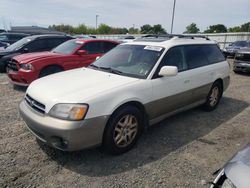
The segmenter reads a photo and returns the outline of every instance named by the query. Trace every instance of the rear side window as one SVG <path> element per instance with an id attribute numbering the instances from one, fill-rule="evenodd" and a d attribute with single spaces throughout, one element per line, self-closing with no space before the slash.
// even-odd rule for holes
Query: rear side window
<path id="1" fill-rule="evenodd" d="M 23 38 L 25 36 L 21 35 L 11 35 L 9 36 L 10 40 L 19 40 Z"/>
<path id="2" fill-rule="evenodd" d="M 210 64 L 216 63 L 219 62 L 226 60 L 225 59 L 218 46 L 216 45 L 205 45 L 201 48 L 203 48 L 204 52 L 205 53 Z"/>
<path id="3" fill-rule="evenodd" d="M 108 52 L 109 51 L 118 45 L 115 43 L 107 42 L 103 42 L 104 47 L 103 45 L 104 49 L 104 53 Z"/>
<path id="4" fill-rule="evenodd" d="M 204 52 L 204 45 L 192 45 L 188 46 L 184 46 L 185 52 L 186 62 L 187 64 L 189 69 L 192 69 L 208 65 L 209 63 L 205 53 Z"/>
<path id="5" fill-rule="evenodd" d="M 47 43 L 45 39 L 39 39 L 37 40 L 31 41 L 31 42 L 27 44 L 24 48 L 27 48 L 29 52 L 33 52 L 42 51 L 49 50 L 47 46 Z"/>
<path id="6" fill-rule="evenodd" d="M 85 45 L 84 46 L 82 49 L 87 51 L 89 55 L 90 54 L 95 54 L 104 53 L 104 51 L 103 47 L 102 42 L 90 42 Z"/>
<path id="7" fill-rule="evenodd" d="M 50 38 L 52 39 L 48 39 L 47 44 L 49 49 L 52 49 L 56 47 L 67 40 L 66 38 Z"/>

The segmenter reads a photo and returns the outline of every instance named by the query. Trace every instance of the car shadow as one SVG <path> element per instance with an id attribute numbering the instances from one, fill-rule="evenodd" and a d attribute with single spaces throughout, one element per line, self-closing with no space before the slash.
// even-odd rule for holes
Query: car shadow
<path id="1" fill-rule="evenodd" d="M 13 85 L 13 88 L 15 91 L 26 92 L 26 91 L 28 87 L 24 86 Z"/>
<path id="2" fill-rule="evenodd" d="M 232 118 L 248 107 L 249 104 L 245 102 L 231 98 L 223 97 L 220 104 L 216 110 L 212 112 L 204 112 L 199 107 L 173 116 L 149 128 L 142 136 L 136 146 L 131 151 L 119 156 L 113 156 L 106 154 L 99 149 L 92 149 L 75 152 L 64 152 L 51 148 L 40 142 L 38 142 L 43 151 L 47 154 L 49 158 L 57 162 L 61 166 L 77 173 L 93 177 L 100 177 L 112 174 L 115 174 L 131 170 L 152 162 L 156 161 L 164 157 L 181 147 L 208 134 L 223 123 Z M 206 141 L 207 144 L 216 144 L 214 141 Z"/>

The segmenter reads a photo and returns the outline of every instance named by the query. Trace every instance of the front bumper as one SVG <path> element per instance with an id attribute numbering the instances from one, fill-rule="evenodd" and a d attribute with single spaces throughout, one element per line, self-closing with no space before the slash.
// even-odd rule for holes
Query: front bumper
<path id="1" fill-rule="evenodd" d="M 40 114 L 27 105 L 23 99 L 19 106 L 20 113 L 28 128 L 38 139 L 55 148 L 66 151 L 72 151 L 84 149 L 96 146 L 101 144 L 104 130 L 106 124 L 109 116 L 104 116 L 88 119 L 81 121 L 71 121 L 63 120 L 51 117 L 47 115 Z"/>
<path id="2" fill-rule="evenodd" d="M 36 72 L 22 71 L 20 68 L 18 71 L 14 71 L 8 68 L 7 69 L 8 76 L 10 79 L 11 83 L 15 84 L 16 85 L 24 86 L 28 86 L 31 82 L 38 78 L 38 76 Z"/>
<path id="3" fill-rule="evenodd" d="M 244 61 L 239 61 L 235 60 L 233 65 L 233 69 L 234 71 L 245 72 L 250 72 L 250 62 Z"/>

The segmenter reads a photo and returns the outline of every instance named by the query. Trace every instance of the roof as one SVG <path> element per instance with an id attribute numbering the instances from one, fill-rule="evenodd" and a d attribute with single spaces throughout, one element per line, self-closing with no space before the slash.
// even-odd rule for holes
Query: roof
<path id="1" fill-rule="evenodd" d="M 35 34 L 58 34 L 65 35 L 65 33 L 63 32 L 58 31 L 46 28 L 35 26 L 13 26 L 9 32 L 18 32 L 22 33 Z"/>
<path id="2" fill-rule="evenodd" d="M 161 36 L 153 35 L 148 35 L 148 36 L 140 38 L 131 42 L 125 43 L 123 45 L 129 44 L 134 45 L 149 45 L 162 47 L 167 48 L 174 46 L 180 45 L 197 44 L 216 44 L 216 42 L 214 41 L 212 41 L 205 37 L 199 36 L 194 36 L 176 35 L 165 35 Z"/>
<path id="3" fill-rule="evenodd" d="M 59 38 L 66 37 L 74 39 L 70 36 L 64 35 L 49 34 L 48 34 L 43 34 L 45 35 L 36 35 L 26 36 L 31 39 L 42 38 Z"/>

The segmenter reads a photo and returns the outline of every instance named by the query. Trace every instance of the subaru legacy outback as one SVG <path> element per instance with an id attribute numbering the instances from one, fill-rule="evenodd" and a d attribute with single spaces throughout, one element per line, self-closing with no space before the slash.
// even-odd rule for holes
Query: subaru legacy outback
<path id="1" fill-rule="evenodd" d="M 172 36 L 141 38 L 129 43 L 119 45 L 86 68 L 82 68 L 60 73 L 42 78 L 32 82 L 28 88 L 24 99 L 20 104 L 20 112 L 30 131 L 40 140 L 57 149 L 69 151 L 78 150 L 95 146 L 102 145 L 108 153 L 117 154 L 124 153 L 132 148 L 145 128 L 158 122 L 175 113 L 201 105 L 208 111 L 214 110 L 218 105 L 224 91 L 229 86 L 229 65 L 215 42 L 203 37 Z"/>

